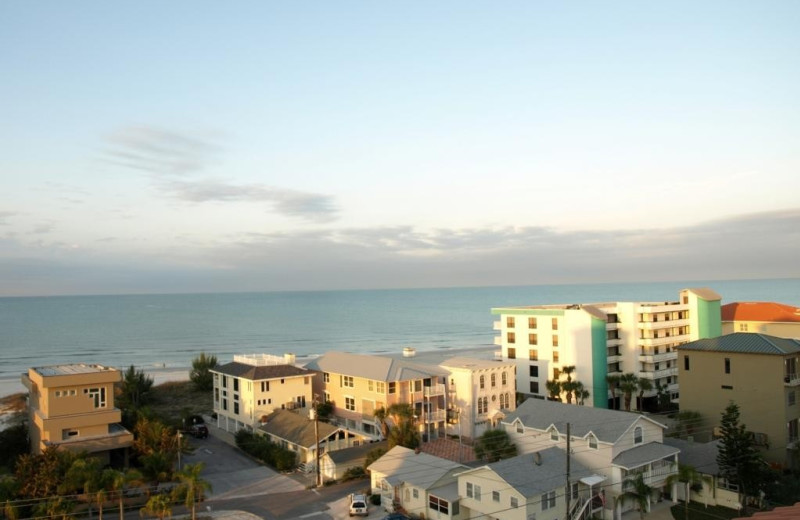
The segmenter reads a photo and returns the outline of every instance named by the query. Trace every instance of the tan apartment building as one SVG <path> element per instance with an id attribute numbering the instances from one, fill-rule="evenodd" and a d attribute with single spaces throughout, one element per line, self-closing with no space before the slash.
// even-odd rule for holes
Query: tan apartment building
<path id="1" fill-rule="evenodd" d="M 389 357 L 338 352 L 329 352 L 307 364 L 306 368 L 319 373 L 314 380 L 314 392 L 323 400 L 333 403 L 334 409 L 332 422 L 376 440 L 381 438 L 381 423 L 375 416 L 375 409 L 387 408 L 396 403 L 406 403 L 414 408 L 419 431 L 426 437 L 435 438 L 445 435 L 447 403 L 446 387 L 448 371 L 436 366 L 428 366 L 403 359 L 394 359 Z"/>
<path id="2" fill-rule="evenodd" d="M 547 396 L 546 381 L 560 378 L 565 365 L 576 367 L 571 379 L 581 382 L 590 393 L 586 406 L 608 408 L 610 395 L 606 377 L 630 372 L 641 378 L 650 380 L 654 389 L 643 394 L 645 407 L 656 400 L 658 386 L 663 387 L 675 403 L 679 398 L 676 346 L 697 339 L 717 336 L 721 333 L 720 310 L 720 296 L 708 288 L 691 288 L 680 291 L 678 301 L 665 301 L 543 305 L 493 308 L 491 312 L 501 318 L 493 324 L 500 335 L 495 338 L 495 344 L 501 346 L 503 360 L 517 363 L 516 391 L 530 396 L 542 398 Z"/>
<path id="3" fill-rule="evenodd" d="M 439 366 L 449 372 L 448 396 L 447 403 L 448 409 L 447 434 L 461 436 L 473 439 L 479 437 L 489 428 L 496 426 L 505 414 L 516 409 L 515 385 L 516 375 L 516 364 L 512 362 L 504 362 L 459 356 L 444 360 Z"/>
<path id="4" fill-rule="evenodd" d="M 800 341 L 755 333 L 734 333 L 723 336 L 691 342 L 678 347 L 681 388 L 681 409 L 699 412 L 704 420 L 699 431 L 708 435 L 718 430 L 722 413 L 731 401 L 739 405 L 741 423 L 753 432 L 766 460 L 776 466 L 795 467 L 800 433 L 800 405 L 797 401 L 800 388 Z"/>
<path id="5" fill-rule="evenodd" d="M 722 306 L 722 334 L 729 334 L 735 332 L 752 332 L 787 338 L 800 338 L 800 308 L 788 305 L 772 302 L 734 302 Z"/>
<path id="6" fill-rule="evenodd" d="M 125 465 L 127 461 L 127 449 L 133 444 L 133 435 L 121 425 L 121 410 L 114 406 L 114 387 L 121 379 L 121 372 L 114 368 L 93 364 L 66 364 L 31 368 L 22 377 L 22 382 L 29 392 L 28 405 L 31 453 L 40 454 L 46 447 L 54 447 L 76 451 L 85 451 L 100 457 L 108 463 Z"/>
<path id="7" fill-rule="evenodd" d="M 213 375 L 213 408 L 217 416 L 217 426 L 229 432 L 235 432 L 243 428 L 254 430 L 264 418 L 276 410 L 295 409 L 304 409 L 311 406 L 313 401 L 312 386 L 313 372 L 294 365 L 295 356 L 287 353 L 284 357 L 262 354 L 260 355 L 235 355 L 233 361 L 210 370 Z"/>

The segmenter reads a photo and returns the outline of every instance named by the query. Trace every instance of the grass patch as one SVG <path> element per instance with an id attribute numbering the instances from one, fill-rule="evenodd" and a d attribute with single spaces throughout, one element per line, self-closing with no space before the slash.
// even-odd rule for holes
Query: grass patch
<path id="1" fill-rule="evenodd" d="M 147 406 L 153 414 L 166 424 L 181 427 L 181 419 L 193 415 L 209 415 L 213 412 L 212 395 L 210 391 L 198 391 L 190 381 L 183 381 L 179 382 L 167 382 L 153 387 L 150 393 L 152 397 Z"/>
<path id="2" fill-rule="evenodd" d="M 689 513 L 688 520 L 723 520 L 737 518 L 743 515 L 739 511 L 721 506 L 709 506 L 707 507 L 700 503 L 696 502 L 690 502 L 689 507 Z M 685 520 L 685 503 L 678 503 L 670 508 L 672 516 L 676 520 Z"/>

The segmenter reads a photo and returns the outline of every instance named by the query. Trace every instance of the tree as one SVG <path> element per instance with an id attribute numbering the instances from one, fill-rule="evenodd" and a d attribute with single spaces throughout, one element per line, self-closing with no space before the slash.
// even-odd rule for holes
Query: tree
<path id="1" fill-rule="evenodd" d="M 334 407 L 332 401 L 325 401 L 317 403 L 315 408 L 318 419 L 323 422 L 328 422 L 329 418 L 333 413 Z"/>
<path id="2" fill-rule="evenodd" d="M 606 378 L 612 398 L 612 409 L 617 409 L 616 392 L 620 383 L 620 376 L 616 375 L 607 375 Z"/>
<path id="3" fill-rule="evenodd" d="M 616 499 L 616 503 L 620 508 L 629 502 L 633 502 L 639 511 L 640 517 L 643 520 L 645 514 L 649 509 L 650 500 L 654 490 L 644 480 L 643 473 L 637 473 L 635 476 L 626 478 L 622 484 L 623 492 Z"/>
<path id="4" fill-rule="evenodd" d="M 124 373 L 121 385 L 120 398 L 120 406 L 124 408 L 130 408 L 135 411 L 150 401 L 151 397 L 150 392 L 154 382 L 152 378 L 148 376 L 141 370 L 136 370 L 135 366 L 131 365 Z"/>
<path id="5" fill-rule="evenodd" d="M 104 481 L 108 483 L 108 488 L 117 494 L 119 509 L 119 520 L 124 520 L 124 492 L 127 486 L 131 485 L 135 486 L 139 486 L 144 483 L 143 476 L 137 470 L 131 469 L 124 471 L 120 471 L 108 469 L 104 471 Z"/>
<path id="6" fill-rule="evenodd" d="M 589 390 L 584 387 L 583 383 L 577 381 L 575 390 L 576 402 L 582 406 L 584 405 L 586 399 L 591 395 Z"/>
<path id="7" fill-rule="evenodd" d="M 178 472 L 177 476 L 181 483 L 177 489 L 180 494 L 185 495 L 185 506 L 191 510 L 191 516 L 192 520 L 196 520 L 196 501 L 202 501 L 206 491 L 211 491 L 211 484 L 207 481 L 201 478 L 200 474 L 205 465 L 201 462 L 194 464 L 187 464 L 182 471 Z"/>
<path id="8" fill-rule="evenodd" d="M 499 460 L 513 457 L 517 455 L 517 448 L 515 444 L 510 441 L 508 434 L 504 429 L 489 429 L 477 439 L 474 445 L 475 455 L 480 459 L 489 462 L 495 462 Z"/>
<path id="9" fill-rule="evenodd" d="M 135 438 L 132 446 L 138 457 L 145 475 L 152 480 L 159 482 L 169 480 L 172 474 L 172 469 L 177 460 L 178 452 L 185 453 L 191 453 L 191 447 L 182 438 L 177 431 L 156 420 L 152 420 L 141 416 L 134 427 Z"/>
<path id="10" fill-rule="evenodd" d="M 684 438 L 693 435 L 696 429 L 700 424 L 702 420 L 702 415 L 698 412 L 690 410 L 681 410 L 676 414 L 675 418 L 677 422 L 675 435 Z"/>
<path id="11" fill-rule="evenodd" d="M 48 447 L 40 454 L 35 455 L 31 454 L 22 455 L 18 460 L 15 470 L 15 477 L 19 487 L 19 495 L 23 498 L 46 498 L 59 494 L 59 487 L 63 483 L 65 475 L 78 455 L 66 450 L 59 450 L 54 447 Z"/>
<path id="12" fill-rule="evenodd" d="M 374 448 L 367 453 L 365 458 L 364 467 L 365 469 L 370 465 L 381 457 L 385 454 L 387 450 L 381 447 L 376 447 L 378 448 Z"/>
<path id="13" fill-rule="evenodd" d="M 638 387 L 638 379 L 634 373 L 625 373 L 620 377 L 619 390 L 623 393 L 624 399 L 625 410 L 630 411 L 631 404 L 633 393 L 637 391 Z"/>
<path id="14" fill-rule="evenodd" d="M 560 395 L 562 391 L 562 383 L 559 381 L 554 379 L 552 380 L 547 380 L 546 384 L 546 388 L 549 396 L 549 400 L 556 401 L 561 401 Z"/>
<path id="15" fill-rule="evenodd" d="M 729 482 L 739 486 L 746 503 L 748 496 L 753 496 L 760 489 L 764 465 L 763 460 L 755 445 L 752 433 L 747 431 L 745 425 L 740 423 L 740 411 L 738 406 L 732 401 L 722 413 L 721 424 L 720 428 L 722 436 L 716 460 L 722 475 Z"/>
<path id="16" fill-rule="evenodd" d="M 6 499 L 2 510 L 4 517 L 8 520 L 17 520 L 19 516 L 19 513 L 16 506 L 13 505 L 10 500 Z"/>
<path id="17" fill-rule="evenodd" d="M 217 357 L 213 355 L 206 355 L 203 351 L 199 356 L 193 359 L 192 364 L 192 368 L 190 372 L 190 379 L 198 391 L 211 391 L 213 387 L 213 374 L 209 371 L 218 366 Z"/>
<path id="18" fill-rule="evenodd" d="M 643 398 L 645 393 L 652 390 L 653 386 L 652 382 L 648 379 L 644 378 L 638 378 L 637 384 L 639 391 L 638 398 L 637 407 L 641 412 L 643 409 Z"/>
<path id="19" fill-rule="evenodd" d="M 711 478 L 701 474 L 693 467 L 689 465 L 678 464 L 678 474 L 670 475 L 665 482 L 667 487 L 671 487 L 678 483 L 684 484 L 685 488 L 685 507 L 684 520 L 689 520 L 689 510 L 690 494 L 692 490 L 697 490 L 698 486 L 701 488 L 703 483 L 711 484 Z"/>
<path id="20" fill-rule="evenodd" d="M 374 416 L 379 423 L 381 429 L 381 433 L 384 438 L 388 438 L 389 434 L 389 427 L 386 421 L 388 417 L 388 413 L 385 407 L 379 407 L 374 412 Z"/>
<path id="21" fill-rule="evenodd" d="M 172 505 L 169 495 L 163 494 L 159 494 L 150 497 L 145 506 L 140 509 L 140 516 L 144 516 L 149 515 L 154 516 L 162 520 L 171 516 L 172 512 Z"/>

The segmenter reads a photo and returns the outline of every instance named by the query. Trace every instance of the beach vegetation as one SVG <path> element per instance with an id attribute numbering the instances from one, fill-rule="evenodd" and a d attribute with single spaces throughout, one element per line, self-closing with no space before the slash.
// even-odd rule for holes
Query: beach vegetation
<path id="1" fill-rule="evenodd" d="M 297 465 L 297 457 L 294 451 L 286 449 L 271 441 L 263 435 L 257 434 L 241 428 L 235 435 L 236 446 L 255 458 L 268 465 L 273 467 L 279 471 L 288 471 L 294 469 Z"/>
<path id="2" fill-rule="evenodd" d="M 517 447 L 510 439 L 508 433 L 502 429 L 489 429 L 478 437 L 474 445 L 475 455 L 481 460 L 489 462 L 494 462 L 513 457 L 517 455 Z"/>
<path id="3" fill-rule="evenodd" d="M 192 360 L 192 368 L 189 376 L 191 381 L 198 391 L 209 392 L 213 389 L 213 375 L 210 371 L 218 366 L 218 361 L 216 355 L 207 355 L 204 351 Z"/>

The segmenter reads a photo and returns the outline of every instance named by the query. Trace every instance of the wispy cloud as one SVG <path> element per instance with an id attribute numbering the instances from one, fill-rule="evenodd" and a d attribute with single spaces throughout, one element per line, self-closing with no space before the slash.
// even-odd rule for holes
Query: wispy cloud
<path id="1" fill-rule="evenodd" d="M 159 184 L 163 189 L 178 199 L 193 202 L 265 202 L 270 204 L 275 212 L 291 217 L 296 217 L 318 222 L 323 222 L 333 220 L 337 212 L 332 196 L 286 189 L 256 184 L 237 185 L 211 180 L 203 181 L 172 181 Z"/>
<path id="2" fill-rule="evenodd" d="M 17 215 L 17 213 L 12 211 L 0 211 L 0 225 L 7 225 L 9 224 L 9 220 L 16 215 Z"/>

